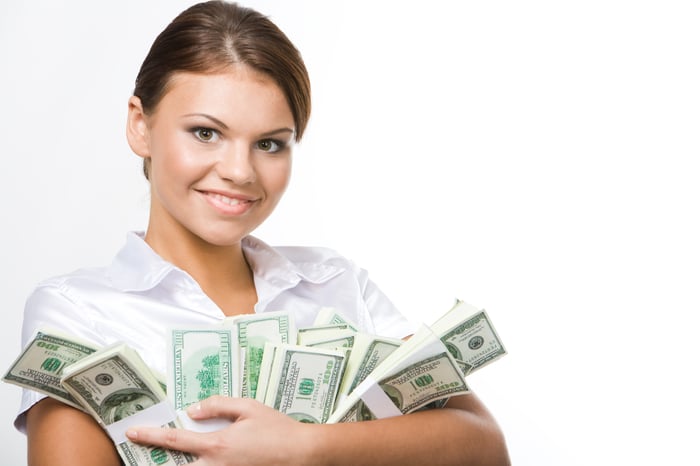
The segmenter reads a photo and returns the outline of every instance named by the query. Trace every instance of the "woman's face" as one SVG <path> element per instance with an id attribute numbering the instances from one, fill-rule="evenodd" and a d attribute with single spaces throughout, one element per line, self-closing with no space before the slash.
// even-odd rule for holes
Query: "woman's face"
<path id="1" fill-rule="evenodd" d="M 210 244 L 220 246 L 234 245 L 258 226 L 271 214 L 287 187 L 291 172 L 291 145 L 294 140 L 294 120 L 284 94 L 271 79 L 245 66 L 238 65 L 218 74 L 178 73 L 171 79 L 167 91 L 152 114 L 144 115 L 137 97 L 130 100 L 129 123 L 129 141 L 136 153 L 150 159 L 151 209 L 147 238 L 161 243 L 165 240 L 170 244 L 193 235 Z"/>

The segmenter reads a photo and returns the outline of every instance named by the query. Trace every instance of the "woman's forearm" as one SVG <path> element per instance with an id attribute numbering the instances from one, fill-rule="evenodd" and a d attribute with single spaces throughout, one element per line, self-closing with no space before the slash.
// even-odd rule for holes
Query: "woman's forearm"
<path id="1" fill-rule="evenodd" d="M 185 430 L 142 426 L 129 429 L 126 436 L 136 443 L 189 452 L 199 457 L 203 464 L 235 466 L 326 466 L 399 465 L 403 466 L 448 465 L 506 466 L 510 464 L 504 438 L 496 422 L 474 394 L 453 397 L 445 408 L 435 409 L 380 420 L 321 425 L 301 423 L 282 413 L 251 399 L 214 396 L 189 407 L 187 411 L 192 419 L 201 420 L 220 418 L 232 421 L 229 426 L 215 432 L 198 433 Z"/>
<path id="2" fill-rule="evenodd" d="M 381 420 L 318 426 L 313 454 L 318 460 L 318 464 L 338 466 L 349 465 L 400 465 L 404 466 L 447 465 L 481 465 L 506 466 L 510 464 L 508 453 L 502 432 L 493 418 L 473 394 L 451 399 L 451 407 L 429 410 Z"/>

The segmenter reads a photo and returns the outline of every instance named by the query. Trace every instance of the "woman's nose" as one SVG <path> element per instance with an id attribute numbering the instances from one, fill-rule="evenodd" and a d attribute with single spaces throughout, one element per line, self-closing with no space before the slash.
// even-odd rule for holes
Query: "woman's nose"
<path id="1" fill-rule="evenodd" d="M 252 158 L 254 153 L 249 146 L 243 143 L 235 143 L 223 151 L 217 165 L 217 172 L 221 178 L 229 180 L 234 183 L 242 185 L 254 182 L 256 178 L 256 173 Z"/>

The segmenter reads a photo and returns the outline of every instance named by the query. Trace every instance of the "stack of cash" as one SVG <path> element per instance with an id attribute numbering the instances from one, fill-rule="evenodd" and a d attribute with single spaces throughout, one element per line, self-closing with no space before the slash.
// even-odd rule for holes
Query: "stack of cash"
<path id="1" fill-rule="evenodd" d="M 297 345 L 267 343 L 264 350 L 256 399 L 297 420 L 309 423 L 326 423 L 333 409 L 344 370 L 346 356 L 345 351 L 332 349 Z"/>
<path id="2" fill-rule="evenodd" d="M 155 447 L 140 446 L 127 440 L 125 434 L 128 427 L 139 424 L 160 425 L 170 427 L 180 427 L 176 414 L 166 399 L 163 384 L 135 351 L 122 343 L 99 349 L 88 343 L 52 330 L 38 332 L 14 363 L 4 377 L 4 381 L 40 392 L 88 413 L 105 429 L 112 439 L 122 460 L 128 466 L 165 465 L 180 465 L 194 462 L 195 458 L 191 455 Z"/>
<path id="3" fill-rule="evenodd" d="M 61 376 L 65 367 L 74 363 L 97 351 L 93 345 L 73 337 L 66 336 L 59 332 L 52 330 L 38 331 L 4 377 L 4 381 L 43 393 L 71 406 L 83 410 L 81 405 L 61 384 Z"/>
<path id="4" fill-rule="evenodd" d="M 423 409 L 443 406 L 451 396 L 470 392 L 464 377 L 507 353 L 486 312 L 458 300 L 451 309 L 429 327 L 425 326 L 405 341 L 358 332 L 357 326 L 332 309 L 326 308 L 319 312 L 313 326 L 296 329 L 292 316 L 284 311 L 227 318 L 217 328 L 197 329 L 175 329 L 171 331 L 172 367 L 168 379 L 168 394 L 174 406 L 180 409 L 214 394 L 254 398 L 299 420 L 316 423 L 357 421 L 407 413 Z"/>
<path id="5" fill-rule="evenodd" d="M 463 368 L 465 376 L 506 355 L 506 350 L 486 312 L 478 309 L 462 301 L 458 300 L 453 308 L 431 325 L 431 329 L 442 341 L 458 363 Z"/>
<path id="6" fill-rule="evenodd" d="M 136 351 L 122 343 L 100 348 L 58 332 L 43 330 L 29 343 L 4 377 L 4 381 L 38 391 L 91 414 L 112 438 L 124 462 L 129 465 L 186 464 L 196 460 L 191 455 L 132 444 L 123 435 L 129 426 L 146 424 L 193 429 L 198 427 L 174 413 L 213 395 L 254 398 L 302 422 L 317 423 L 353 422 L 405 414 L 419 410 L 442 407 L 451 396 L 469 393 L 466 376 L 505 355 L 506 351 L 485 311 L 459 301 L 431 326 L 423 326 L 407 340 L 382 337 L 358 331 L 358 327 L 333 309 L 325 308 L 319 312 L 313 326 L 297 329 L 292 314 L 282 311 L 226 318 L 217 326 L 168 330 L 167 383 L 147 367 Z"/>
<path id="7" fill-rule="evenodd" d="M 148 424 L 173 428 L 181 426 L 158 381 L 137 353 L 121 342 L 98 351 L 65 368 L 61 378 L 61 384 L 93 417 L 107 432 L 115 443 L 118 452 L 126 465 L 180 465 L 194 462 L 195 458 L 186 453 L 135 444 L 126 439 L 125 432 L 131 425 Z"/>
<path id="8" fill-rule="evenodd" d="M 410 338 L 390 354 L 370 372 L 343 400 L 337 407 L 328 422 L 349 422 L 367 420 L 410 413 L 432 403 L 456 395 L 469 393 L 463 373 L 451 354 L 437 336 L 428 328 L 423 326 Z"/>

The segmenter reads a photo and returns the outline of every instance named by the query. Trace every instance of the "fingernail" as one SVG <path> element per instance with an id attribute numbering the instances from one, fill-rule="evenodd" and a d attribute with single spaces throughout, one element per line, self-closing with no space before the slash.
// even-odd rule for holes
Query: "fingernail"
<path id="1" fill-rule="evenodd" d="M 195 404 L 191 405 L 187 408 L 187 413 L 190 417 L 197 416 L 201 413 L 201 406 L 200 402 Z"/>
<path id="2" fill-rule="evenodd" d="M 128 429 L 126 432 L 126 436 L 131 439 L 137 439 L 138 437 L 138 433 L 137 431 L 132 429 Z"/>

